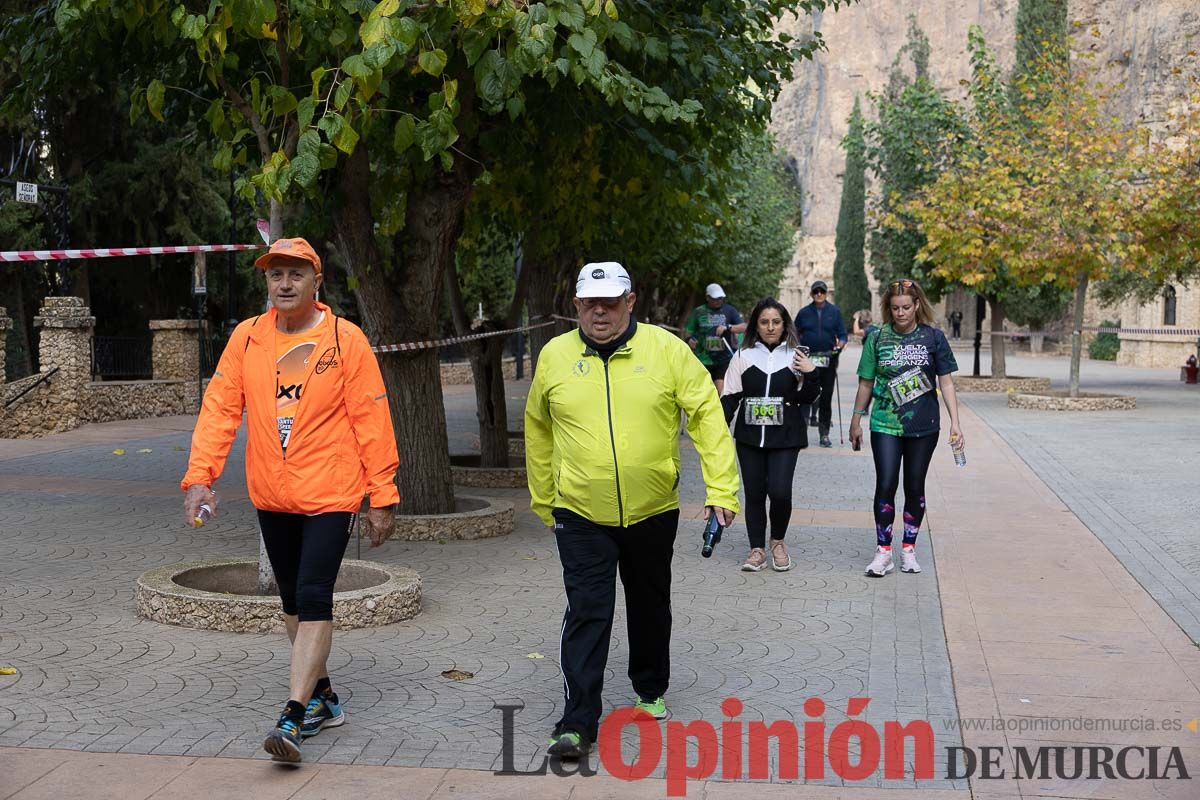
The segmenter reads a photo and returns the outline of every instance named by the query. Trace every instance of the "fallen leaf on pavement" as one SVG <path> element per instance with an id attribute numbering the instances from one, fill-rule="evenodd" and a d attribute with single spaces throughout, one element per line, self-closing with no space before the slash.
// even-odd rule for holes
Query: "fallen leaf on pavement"
<path id="1" fill-rule="evenodd" d="M 464 681 L 474 677 L 474 673 L 456 669 L 451 669 L 442 672 L 440 676 L 455 681 Z"/>
<path id="2" fill-rule="evenodd" d="M 113 455 L 121 456 L 125 455 L 126 451 L 121 448 L 117 448 L 112 451 Z"/>
<path id="3" fill-rule="evenodd" d="M 145 454 L 146 453 L 151 453 L 154 451 L 150 448 L 143 448 L 136 451 L 139 453 Z"/>
<path id="4" fill-rule="evenodd" d="M 546 657 L 542 654 L 537 652 L 532 652 L 527 654 L 527 658 L 532 659 L 543 659 Z"/>
<path id="5" fill-rule="evenodd" d="M 0 667 L 0 675 L 14 675 L 18 673 L 17 669 L 13 667 L 8 666 Z"/>

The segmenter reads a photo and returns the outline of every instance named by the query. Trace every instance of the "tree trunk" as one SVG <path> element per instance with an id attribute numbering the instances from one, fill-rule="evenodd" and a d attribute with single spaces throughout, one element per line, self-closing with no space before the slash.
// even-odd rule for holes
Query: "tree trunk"
<path id="1" fill-rule="evenodd" d="M 481 457 L 480 465 L 485 467 L 507 468 L 509 464 L 507 411 L 503 371 L 504 336 L 497 336 L 467 343 L 465 347 L 471 367 L 476 398 Z M 470 331 L 467 312 L 458 280 L 456 265 L 452 259 L 445 274 L 446 289 L 452 318 L 458 335 L 467 335 Z M 522 275 L 517 280 L 508 315 L 500 324 L 485 324 L 477 333 L 514 327 L 524 302 L 528 275 Z"/>
<path id="2" fill-rule="evenodd" d="M 438 175 L 411 189 L 408 196 L 405 228 L 395 241 L 395 263 L 385 263 L 377 245 L 369 193 L 370 175 L 366 146 L 361 143 L 343 168 L 339 182 L 342 197 L 333 222 L 339 247 L 358 283 L 355 293 L 362 316 L 374 343 L 383 344 L 437 339 L 443 273 L 454 253 L 471 187 L 471 177 L 460 171 Z M 453 512 L 454 504 L 440 372 L 437 349 L 380 355 L 380 364 L 388 394 L 401 462 L 399 473 L 400 507 L 403 514 L 432 514 Z"/>
<path id="3" fill-rule="evenodd" d="M 1076 275 L 1077 285 L 1075 291 L 1071 357 L 1069 387 L 1069 397 L 1079 397 L 1080 367 L 1082 352 L 1082 331 L 1084 320 L 1086 295 L 1088 284 L 1088 276 L 1085 272 Z"/>
<path id="4" fill-rule="evenodd" d="M 1003 379 L 1007 377 L 1006 364 L 1006 338 L 1003 333 L 1005 318 L 1005 311 L 1001 302 L 993 298 L 987 298 L 991 309 L 991 378 L 996 379 Z"/>
<path id="5" fill-rule="evenodd" d="M 1044 334 L 1037 333 L 1031 335 L 1031 341 L 1030 345 L 1032 354 L 1041 354 L 1044 349 L 1044 342 L 1045 338 Z"/>
<path id="6" fill-rule="evenodd" d="M 564 298 L 562 286 L 564 275 L 568 276 L 574 264 L 574 255 L 568 252 L 546 253 L 539 250 L 531 236 L 525 256 L 523 268 L 527 274 L 527 306 L 531 324 L 548 321 L 553 314 L 566 315 L 563 307 L 573 293 Z M 536 364 L 542 348 L 554 337 L 570 330 L 572 325 L 559 319 L 555 325 L 538 328 L 529 332 L 529 343 L 532 374 L 536 369 Z"/>
<path id="7" fill-rule="evenodd" d="M 504 339 L 499 336 L 473 345 L 468 349 L 476 397 L 480 439 L 481 467 L 506 468 L 510 466 L 509 457 L 507 412 L 502 360 Z"/>

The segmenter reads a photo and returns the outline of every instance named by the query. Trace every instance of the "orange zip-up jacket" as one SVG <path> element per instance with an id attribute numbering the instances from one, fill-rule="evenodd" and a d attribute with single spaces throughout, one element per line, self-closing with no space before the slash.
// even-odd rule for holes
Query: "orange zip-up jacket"
<path id="1" fill-rule="evenodd" d="M 276 309 L 238 325 L 225 348 L 205 395 L 193 436 L 189 464 L 180 488 L 198 484 L 211 486 L 221 474 L 245 409 L 247 426 L 246 478 L 250 497 L 256 509 L 309 514 L 338 511 L 358 512 L 363 496 L 369 493 L 371 507 L 388 507 L 400 500 L 395 481 L 398 457 L 386 393 L 377 360 L 364 333 L 356 325 L 335 317 L 326 305 L 315 303 L 325 314 L 303 383 L 304 389 L 296 409 L 286 454 L 281 446 L 277 425 L 276 344 Z"/>

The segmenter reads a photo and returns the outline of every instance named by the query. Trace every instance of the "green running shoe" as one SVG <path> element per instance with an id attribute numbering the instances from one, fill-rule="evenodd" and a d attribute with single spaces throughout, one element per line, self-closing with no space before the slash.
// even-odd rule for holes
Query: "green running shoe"
<path id="1" fill-rule="evenodd" d="M 581 734 L 575 731 L 566 731 L 552 735 L 550 745 L 547 751 L 548 755 L 564 760 L 577 760 L 583 758 L 590 749 L 590 742 Z"/>
<path id="2" fill-rule="evenodd" d="M 655 719 L 660 720 L 666 719 L 668 715 L 664 697 L 660 697 L 654 700 L 647 700 L 641 697 L 635 705 L 635 709 L 644 711 L 650 715 Z"/>

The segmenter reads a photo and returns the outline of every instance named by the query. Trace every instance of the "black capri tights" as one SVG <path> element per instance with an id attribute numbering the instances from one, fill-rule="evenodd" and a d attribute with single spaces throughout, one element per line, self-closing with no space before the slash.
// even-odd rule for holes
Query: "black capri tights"
<path id="1" fill-rule="evenodd" d="M 736 449 L 740 465 L 746 502 L 744 511 L 750 546 L 754 548 L 765 548 L 768 516 L 766 506 L 768 497 L 770 501 L 769 517 L 772 538 L 780 540 L 785 538 L 792 510 L 792 485 L 799 449 L 795 448 L 765 449 L 738 442 Z"/>
<path id="2" fill-rule="evenodd" d="M 903 474 L 905 501 L 903 516 L 904 524 L 903 543 L 907 545 L 915 544 L 926 506 L 925 484 L 928 468 L 940 434 L 936 432 L 922 437 L 901 437 L 872 431 L 870 438 L 876 473 L 876 483 L 873 507 L 879 545 L 891 546 L 895 513 L 895 499 L 903 465 Z"/>
<path id="3" fill-rule="evenodd" d="M 334 584 L 345 552 L 356 515 L 351 512 L 330 512 L 308 515 L 258 510 L 258 516 L 266 548 L 278 586 L 284 614 L 298 617 L 301 622 L 332 620 Z"/>

